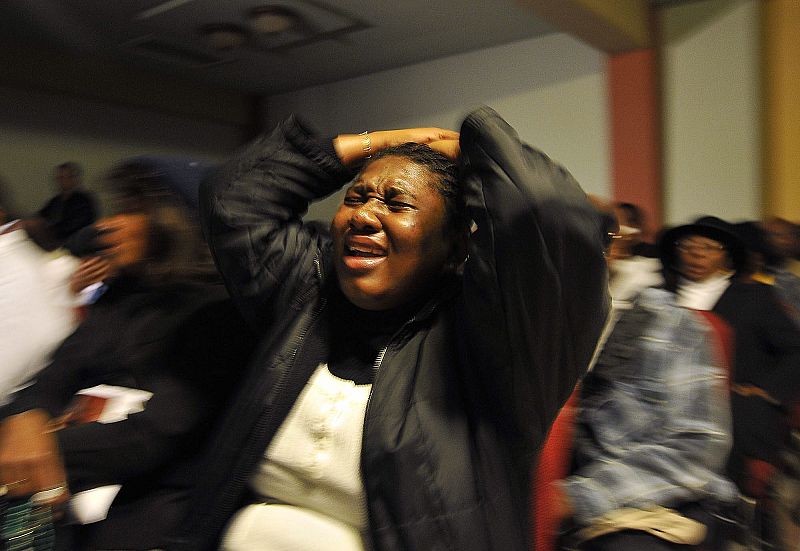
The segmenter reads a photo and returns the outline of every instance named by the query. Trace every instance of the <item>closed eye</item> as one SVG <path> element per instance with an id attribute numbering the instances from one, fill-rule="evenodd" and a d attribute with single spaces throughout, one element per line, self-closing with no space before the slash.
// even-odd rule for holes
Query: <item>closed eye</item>
<path id="1" fill-rule="evenodd" d="M 353 207 L 364 204 L 370 200 L 374 199 L 382 203 L 391 211 L 396 212 L 407 210 L 416 210 L 415 200 L 415 196 L 395 187 L 389 188 L 382 194 L 373 190 L 362 184 L 354 184 L 346 193 L 343 200 L 344 205 Z"/>
<path id="2" fill-rule="evenodd" d="M 395 200 L 391 200 L 386 202 L 386 203 L 391 210 L 396 211 L 412 209 L 416 209 L 413 205 L 400 201 Z"/>
<path id="3" fill-rule="evenodd" d="M 384 201 L 391 210 L 398 210 L 415 209 L 414 200 L 414 196 L 404 192 L 403 190 L 393 187 L 386 191 L 386 196 Z"/>
<path id="4" fill-rule="evenodd" d="M 345 196 L 343 201 L 345 205 L 352 206 L 365 203 L 366 198 L 365 196 L 357 195 L 349 195 L 349 194 Z"/>

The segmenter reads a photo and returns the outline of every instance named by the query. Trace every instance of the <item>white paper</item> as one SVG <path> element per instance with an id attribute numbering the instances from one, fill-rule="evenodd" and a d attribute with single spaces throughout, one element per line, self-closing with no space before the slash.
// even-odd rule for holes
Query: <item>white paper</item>
<path id="1" fill-rule="evenodd" d="M 113 501 L 121 488 L 121 485 L 109 485 L 79 492 L 73 495 L 70 501 L 70 507 L 73 517 L 81 524 L 88 524 L 104 520 Z"/>
<path id="2" fill-rule="evenodd" d="M 127 419 L 128 415 L 143 411 L 146 403 L 152 396 L 152 393 L 144 390 L 108 385 L 99 385 L 78 391 L 77 394 L 105 398 L 107 401 L 102 412 L 96 422 L 105 423 L 113 423 Z"/>

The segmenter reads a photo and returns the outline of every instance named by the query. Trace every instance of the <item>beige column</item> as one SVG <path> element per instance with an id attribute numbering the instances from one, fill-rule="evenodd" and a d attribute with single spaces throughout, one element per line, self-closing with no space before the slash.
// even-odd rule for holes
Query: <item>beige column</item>
<path id="1" fill-rule="evenodd" d="M 779 216 L 796 222 L 800 221 L 800 3 L 796 0 L 765 0 L 762 4 L 762 51 L 764 114 L 763 121 L 764 144 L 763 159 L 763 216 Z"/>

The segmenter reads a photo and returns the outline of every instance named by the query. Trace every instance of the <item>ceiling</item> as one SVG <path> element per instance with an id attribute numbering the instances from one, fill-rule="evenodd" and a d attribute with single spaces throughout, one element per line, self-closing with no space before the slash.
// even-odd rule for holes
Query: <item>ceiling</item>
<path id="1" fill-rule="evenodd" d="M 277 0 L 75 0 L 5 0 L 0 3 L 0 36 L 16 45 L 110 62 L 150 72 L 169 74 L 208 85 L 249 94 L 270 95 L 546 34 L 554 30 L 515 0 Z M 269 35 L 251 32 L 247 16 L 253 8 L 276 4 L 293 10 L 299 17 L 299 26 L 293 31 Z M 249 35 L 243 46 L 224 51 L 213 49 L 200 29 L 213 23 L 239 24 Z"/>

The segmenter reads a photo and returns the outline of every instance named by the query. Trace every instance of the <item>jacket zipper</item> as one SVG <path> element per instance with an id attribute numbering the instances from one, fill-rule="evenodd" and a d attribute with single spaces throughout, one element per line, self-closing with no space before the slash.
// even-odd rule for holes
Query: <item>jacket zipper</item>
<path id="1" fill-rule="evenodd" d="M 292 355 L 288 365 L 275 385 L 274 390 L 276 396 L 280 396 L 291 375 L 298 352 L 303 343 L 308 332 L 317 320 L 327 304 L 327 299 L 320 295 L 320 302 L 312 313 L 309 321 L 295 340 Z M 234 483 L 225 487 L 231 490 L 224 491 L 220 499 L 222 505 L 215 510 L 224 511 L 233 508 L 236 498 L 232 489 L 245 486 L 247 477 L 242 471 L 234 475 Z M 254 428 L 253 432 L 266 434 L 270 424 L 275 422 L 274 405 L 261 418 Z M 216 529 L 216 523 L 209 522 L 206 526 L 210 529 L 205 534 L 204 541 L 212 538 Z M 318 276 L 322 277 L 320 264 L 317 257 L 314 261 Z"/>
<path id="2" fill-rule="evenodd" d="M 362 431 L 366 434 L 366 425 L 369 414 L 372 398 L 382 363 L 390 346 L 394 343 L 407 327 L 415 321 L 415 317 L 412 317 L 410 320 L 406 321 L 403 325 L 390 339 L 387 343 L 380 351 L 372 367 L 373 374 L 372 383 L 365 410 L 364 422 L 363 424 Z M 362 443 L 362 458 L 363 456 L 363 441 Z"/>
<path id="3" fill-rule="evenodd" d="M 367 529 L 366 533 L 369 535 L 369 546 L 371 550 L 375 544 L 372 540 L 372 527 L 370 522 L 369 505 L 369 498 L 366 481 L 366 470 L 363 463 L 365 455 L 365 446 L 367 430 L 367 422 L 369 415 L 372 399 L 380 370 L 380 367 L 389 347 L 402 332 L 414 319 L 414 317 L 403 325 L 390 339 L 384 347 L 380 351 L 372 367 L 373 373 L 372 382 L 365 409 L 364 419 L 362 427 L 362 440 L 360 453 L 361 457 L 360 463 L 362 475 L 362 482 L 364 490 L 364 501 Z"/>
<path id="4" fill-rule="evenodd" d="M 377 383 L 381 365 L 387 354 L 389 347 L 396 343 L 399 339 L 413 323 L 418 319 L 416 315 L 404 323 L 402 327 L 393 335 L 385 346 L 380 351 L 373 365 L 373 380 L 366 406 L 362 432 L 365 437 L 367 433 L 367 423 L 375 387 Z M 366 476 L 367 472 L 362 462 L 362 481 L 364 485 L 364 490 L 367 512 L 367 524 L 369 528 L 370 538 L 372 534 L 371 527 L 369 523 L 369 498 L 367 491 Z M 443 533 L 448 540 L 452 540 L 449 532 L 439 519 L 437 522 Z M 361 455 L 363 463 L 364 453 L 366 439 L 362 437 Z M 425 312 L 426 316 L 431 314 L 435 308 L 435 306 Z M 452 544 L 448 544 L 448 548 L 452 548 Z M 371 546 L 375 542 L 370 542 Z"/>

